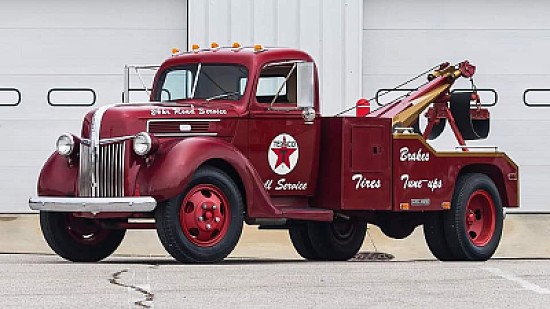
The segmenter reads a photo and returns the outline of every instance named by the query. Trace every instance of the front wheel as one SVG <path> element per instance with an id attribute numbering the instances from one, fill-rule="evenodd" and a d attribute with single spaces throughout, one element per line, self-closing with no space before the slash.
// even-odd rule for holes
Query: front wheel
<path id="1" fill-rule="evenodd" d="M 166 250 L 178 261 L 184 263 L 211 263 L 223 260 L 235 247 L 242 233 L 244 210 L 241 194 L 233 180 L 226 174 L 217 168 L 206 166 L 197 170 L 185 190 L 177 196 L 159 205 L 155 213 L 158 236 Z"/>
<path id="2" fill-rule="evenodd" d="M 46 212 L 42 211 L 40 214 L 40 223 L 44 238 L 52 250 L 64 259 L 75 262 L 95 262 L 103 259 L 109 256 L 118 248 L 124 237 L 125 233 L 125 229 L 108 229 L 102 226 L 98 220 L 76 217 L 72 213 L 52 212 Z"/>

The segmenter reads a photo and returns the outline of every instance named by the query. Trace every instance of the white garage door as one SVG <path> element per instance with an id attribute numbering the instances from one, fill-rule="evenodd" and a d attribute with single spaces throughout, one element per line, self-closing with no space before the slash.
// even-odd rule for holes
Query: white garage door
<path id="1" fill-rule="evenodd" d="M 524 104 L 550 104 L 550 59 L 547 54 L 550 49 L 550 2 L 538 1 L 441 1 L 437 2 L 429 0 L 411 1 L 402 0 L 396 1 L 364 0 L 363 42 L 363 95 L 368 98 L 379 89 L 391 87 L 439 63 L 447 61 L 454 63 L 467 59 L 477 66 L 475 80 L 479 88 L 495 89 L 498 94 L 498 104 L 491 109 L 491 133 L 489 139 L 473 144 L 498 145 L 499 149 L 507 152 L 520 165 L 521 203 L 523 211 L 538 212 L 550 212 L 550 202 L 547 197 L 550 180 L 550 165 L 548 157 L 550 150 L 550 107 L 529 107 Z M 433 142 L 438 148 L 449 148 L 455 145 L 448 133 L 441 141 Z M 481 98 L 490 103 L 494 99 L 492 94 L 484 93 Z M 463 88 L 469 85 L 464 80 L 458 87 Z"/>
<path id="2" fill-rule="evenodd" d="M 65 131 L 80 134 L 80 121 L 88 110 L 102 105 L 120 102 L 123 83 L 122 73 L 125 64 L 156 64 L 170 56 L 171 47 L 185 48 L 187 44 L 187 17 L 185 0 L 159 0 L 79 1 L 59 0 L 43 1 L 22 0 L 3 2 L 0 12 L 0 119 L 0 212 L 28 212 L 27 198 L 36 193 L 36 182 L 41 166 L 54 149 L 57 136 Z"/>

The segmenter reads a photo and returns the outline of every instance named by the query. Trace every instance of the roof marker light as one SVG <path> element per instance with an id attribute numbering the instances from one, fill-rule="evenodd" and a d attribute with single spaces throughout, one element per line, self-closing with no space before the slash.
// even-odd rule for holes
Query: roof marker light
<path id="1" fill-rule="evenodd" d="M 211 45 L 211 49 L 216 50 L 220 48 L 220 45 L 216 42 L 212 42 Z"/>
<path id="2" fill-rule="evenodd" d="M 179 48 L 174 48 L 176 47 L 172 48 L 172 55 L 174 56 L 180 53 L 180 52 Z"/>
<path id="3" fill-rule="evenodd" d="M 264 50 L 262 45 L 261 44 L 257 44 L 255 45 L 254 46 L 254 52 L 260 52 Z"/>
<path id="4" fill-rule="evenodd" d="M 198 44 L 193 44 L 192 47 L 192 51 L 196 53 L 198 52 L 200 47 L 199 46 Z"/>
<path id="5" fill-rule="evenodd" d="M 233 42 L 232 47 L 232 48 L 237 49 L 239 49 L 241 47 L 240 43 L 236 42 Z"/>

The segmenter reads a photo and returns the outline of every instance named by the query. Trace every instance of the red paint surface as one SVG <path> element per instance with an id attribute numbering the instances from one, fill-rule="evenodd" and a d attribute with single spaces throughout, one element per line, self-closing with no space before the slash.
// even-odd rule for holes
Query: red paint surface
<path id="1" fill-rule="evenodd" d="M 137 187 L 141 196 L 152 196 L 160 201 L 172 198 L 184 190 L 196 169 L 209 161 L 223 162 L 232 168 L 242 183 L 248 218 L 288 218 L 304 220 L 332 220 L 334 210 L 354 211 L 359 210 L 401 211 L 399 203 L 409 203 L 413 200 L 430 201 L 427 205 L 411 206 L 409 211 L 441 210 L 441 202 L 450 202 L 457 177 L 464 172 L 483 172 L 492 178 L 500 192 L 505 207 L 518 207 L 518 181 L 507 180 L 510 173 L 518 174 L 516 165 L 503 153 L 436 153 L 417 135 L 392 135 L 391 118 L 376 118 L 377 115 L 391 116 L 394 111 L 381 109 L 364 117 L 319 117 L 319 95 L 315 99 L 316 118 L 312 124 L 305 124 L 300 110 L 290 111 L 268 110 L 266 104 L 257 102 L 254 95 L 260 70 L 266 63 L 290 60 L 313 61 L 305 52 L 288 49 L 274 49 L 256 53 L 246 49 L 238 52 L 223 49 L 215 52 L 209 51 L 173 57 L 163 63 L 155 79 L 167 68 L 192 62 L 241 64 L 249 69 L 249 82 L 244 95 L 239 101 L 216 100 L 209 102 L 193 100 L 184 103 L 122 104 L 108 110 L 104 115 L 100 134 L 101 138 L 128 136 L 146 130 L 147 120 L 184 119 L 220 119 L 201 129 L 218 136 L 170 137 L 159 137 L 159 149 L 146 160 L 133 153 L 130 140 L 126 142 L 126 194 L 133 194 Z M 44 166 L 38 183 L 38 194 L 45 196 L 71 196 L 76 194 L 78 164 L 69 167 L 65 158 L 54 154 Z M 284 132 L 296 140 L 299 156 L 293 171 L 285 175 L 277 175 L 269 165 L 268 156 L 273 139 Z M 402 177 L 406 174 L 412 180 L 441 180 L 441 188 L 432 191 L 428 186 L 408 188 L 404 186 Z M 222 109 L 228 112 L 223 115 L 178 114 L 177 110 L 189 107 L 191 103 L 194 108 Z M 429 154 L 428 161 L 400 161 L 400 150 L 406 146 L 411 152 Z M 406 104 L 446 82 L 437 78 L 401 103 Z M 83 120 L 82 137 L 89 138 L 91 111 Z M 289 158 L 280 152 L 278 165 L 290 165 Z M 290 189 L 277 190 L 277 184 L 302 184 Z M 318 93 L 318 77 L 315 71 L 315 88 Z M 269 191 L 263 188 L 269 180 L 271 184 Z M 159 126 L 160 130 L 169 130 L 170 126 Z"/>

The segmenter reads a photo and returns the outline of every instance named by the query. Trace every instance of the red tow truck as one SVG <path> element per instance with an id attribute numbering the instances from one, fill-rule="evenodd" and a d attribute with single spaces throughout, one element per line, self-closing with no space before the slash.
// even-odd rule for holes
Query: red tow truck
<path id="1" fill-rule="evenodd" d="M 501 238 L 505 207 L 518 207 L 518 167 L 506 154 L 498 151 L 471 151 L 464 141 L 487 137 L 489 112 L 480 106 L 475 88 L 469 93 L 452 93 L 451 87 L 457 78 L 472 78 L 476 68 L 466 61 L 455 65 L 445 63 L 435 67 L 425 83 L 401 98 L 362 117 L 320 115 L 318 74 L 314 61 L 307 53 L 294 49 L 232 46 L 223 48 L 213 44 L 212 48 L 200 49 L 196 46 L 189 52 L 176 53 L 162 64 L 155 75 L 148 103 L 125 103 L 100 107 L 85 114 L 80 135 L 65 133 L 57 139 L 57 149 L 45 163 L 38 179 L 38 196 L 29 199 L 30 208 L 40 211 L 40 224 L 47 243 L 60 256 L 71 261 L 98 261 L 111 255 L 122 241 L 127 229 L 156 229 L 163 246 L 176 260 L 186 263 L 209 263 L 221 261 L 234 249 L 240 237 L 244 223 L 265 228 L 288 229 L 292 243 L 301 256 L 309 260 L 347 260 L 355 255 L 363 243 L 368 223 L 376 225 L 389 237 L 405 238 L 418 226 L 423 225 L 426 241 L 434 256 L 441 260 L 487 260 L 493 255 Z M 448 122 L 460 145 L 457 151 L 438 152 L 425 141 L 439 135 Z M 418 128 L 419 117 L 426 117 L 428 125 L 422 133 Z"/>

